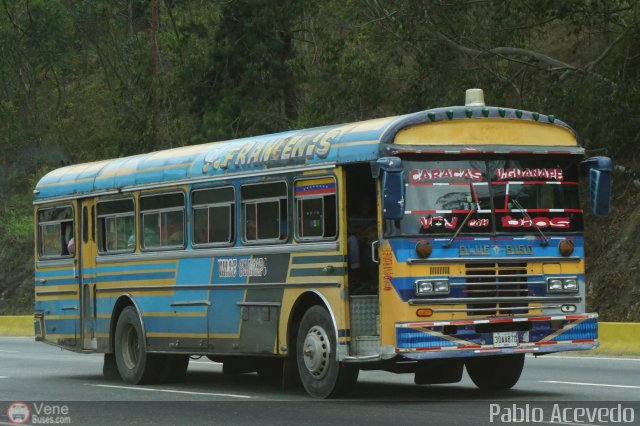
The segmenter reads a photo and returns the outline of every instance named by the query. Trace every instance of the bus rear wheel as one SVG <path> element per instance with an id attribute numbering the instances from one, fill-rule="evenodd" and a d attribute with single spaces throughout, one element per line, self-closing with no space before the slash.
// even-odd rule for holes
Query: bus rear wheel
<path id="1" fill-rule="evenodd" d="M 336 332 L 329 314 L 325 308 L 316 305 L 309 308 L 303 316 L 299 326 L 296 343 L 296 358 L 299 375 L 302 383 L 308 394 L 317 398 L 331 398 L 345 395 L 356 383 L 359 371 L 356 367 L 346 364 L 337 361 L 336 354 L 337 345 L 336 338 Z"/>
<path id="2" fill-rule="evenodd" d="M 134 307 L 128 306 L 121 312 L 116 325 L 114 346 L 116 362 L 118 371 L 123 381 L 130 384 L 139 384 L 150 383 L 158 379 L 160 372 L 161 360 L 157 355 L 147 354 L 145 346 L 145 339 L 141 322 L 138 314 Z"/>
<path id="3" fill-rule="evenodd" d="M 472 358 L 465 361 L 466 368 L 469 375 L 474 384 L 479 388 L 483 390 L 494 391 L 506 390 L 512 388 L 518 381 L 522 372 L 524 364 L 524 354 L 513 354 L 511 355 L 492 356 Z"/>

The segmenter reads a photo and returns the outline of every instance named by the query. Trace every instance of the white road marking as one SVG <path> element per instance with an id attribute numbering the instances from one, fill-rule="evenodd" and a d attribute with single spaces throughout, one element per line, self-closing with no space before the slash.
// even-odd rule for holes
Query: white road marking
<path id="1" fill-rule="evenodd" d="M 86 384 L 91 386 L 111 388 L 126 389 L 142 391 L 174 393 L 182 394 L 201 395 L 216 396 L 238 398 L 249 399 L 253 398 L 251 396 L 243 395 L 232 394 L 214 393 L 201 392 L 185 391 L 165 389 L 146 388 L 140 387 L 117 386 L 115 385 L 91 384 Z"/>
<path id="2" fill-rule="evenodd" d="M 4 350 L 0 350 L 1 353 L 18 353 L 18 351 L 12 351 Z"/>
<path id="3" fill-rule="evenodd" d="M 6 379 L 9 377 L 7 376 L 0 376 L 0 379 Z"/>
<path id="4" fill-rule="evenodd" d="M 628 385 L 622 385 L 602 384 L 590 383 L 576 382 L 554 381 L 540 381 L 541 383 L 560 384 L 576 385 L 583 386 L 609 387 L 620 388 L 636 389 L 640 389 L 640 386 Z"/>
<path id="5" fill-rule="evenodd" d="M 541 359 L 553 358 L 560 359 L 585 359 L 602 360 L 625 361 L 633 361 L 640 362 L 640 357 L 636 358 L 609 357 L 587 356 L 566 356 L 546 355 L 548 356 L 538 357 Z"/>

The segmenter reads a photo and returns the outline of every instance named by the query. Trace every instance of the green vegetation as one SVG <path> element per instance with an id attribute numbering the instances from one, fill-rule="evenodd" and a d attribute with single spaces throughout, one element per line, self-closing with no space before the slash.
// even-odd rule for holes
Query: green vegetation
<path id="1" fill-rule="evenodd" d="M 31 312 L 32 274 L 31 192 L 39 176 L 62 165 L 128 155 L 152 150 L 277 131 L 386 116 L 462 103 L 465 88 L 483 87 L 488 104 L 515 107 L 554 115 L 576 128 L 590 154 L 608 154 L 629 170 L 640 170 L 636 147 L 640 139 L 640 6 L 638 0 L 495 0 L 330 0 L 319 2 L 304 0 L 97 0 L 78 2 L 55 0 L 3 0 L 0 6 L 0 192 L 0 312 Z M 627 239 L 639 216 L 623 216 L 636 207 L 628 202 L 639 193 L 624 174 L 616 187 L 628 195 L 617 199 L 613 218 L 601 220 L 589 236 L 594 243 L 588 255 L 608 272 L 594 275 L 592 303 L 606 319 L 640 319 L 640 281 L 640 273 L 634 263 L 600 265 L 613 241 Z M 626 291 L 606 307 L 611 272 Z M 623 247 L 633 260 L 638 258 L 638 243 Z M 622 221 L 620 233 L 605 230 Z M 612 310 L 622 303 L 629 309 Z"/>

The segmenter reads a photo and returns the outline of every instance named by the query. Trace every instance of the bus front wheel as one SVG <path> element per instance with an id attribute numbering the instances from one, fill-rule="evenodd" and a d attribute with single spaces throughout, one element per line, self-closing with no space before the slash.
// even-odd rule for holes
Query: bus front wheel
<path id="1" fill-rule="evenodd" d="M 116 325 L 114 346 L 116 362 L 118 371 L 123 381 L 130 384 L 138 384 L 149 383 L 158 379 L 160 360 L 157 355 L 147 354 L 145 346 L 145 339 L 142 326 L 137 312 L 134 307 L 128 306 L 121 312 Z"/>
<path id="2" fill-rule="evenodd" d="M 519 379 L 523 369 L 524 363 L 524 354 L 511 354 L 513 355 L 491 356 L 481 357 L 468 359 L 465 363 L 468 374 L 475 385 L 482 390 L 496 391 L 509 389 L 513 387 Z"/>
<path id="3" fill-rule="evenodd" d="M 299 375 L 303 385 L 308 394 L 314 397 L 321 398 L 339 397 L 347 393 L 356 382 L 359 371 L 356 367 L 336 361 L 336 354 L 337 345 L 335 328 L 327 310 L 317 305 L 309 308 L 303 316 L 299 326 L 296 343 L 296 358 Z"/>

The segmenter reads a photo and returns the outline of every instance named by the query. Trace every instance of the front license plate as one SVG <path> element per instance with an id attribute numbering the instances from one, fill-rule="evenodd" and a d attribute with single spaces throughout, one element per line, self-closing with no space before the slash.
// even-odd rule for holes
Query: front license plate
<path id="1" fill-rule="evenodd" d="M 493 335 L 493 341 L 494 347 L 514 347 L 518 345 L 518 337 L 517 332 L 495 332 Z"/>

